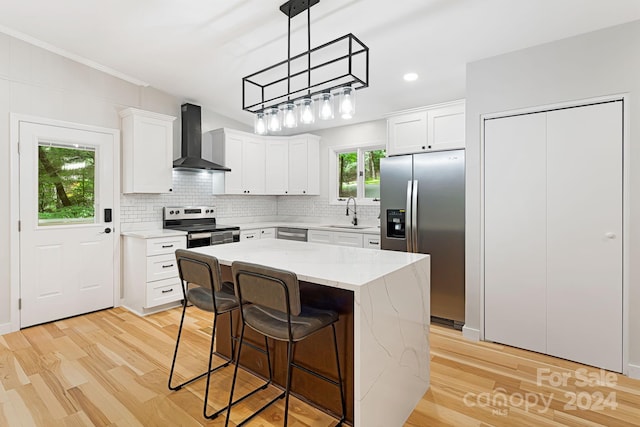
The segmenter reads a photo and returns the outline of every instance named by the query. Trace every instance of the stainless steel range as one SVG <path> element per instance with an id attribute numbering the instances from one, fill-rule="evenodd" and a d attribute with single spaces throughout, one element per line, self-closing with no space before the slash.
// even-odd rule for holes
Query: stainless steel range
<path id="1" fill-rule="evenodd" d="M 191 248 L 205 246 L 230 243 L 239 241 L 240 229 L 238 226 L 229 226 L 217 224 L 215 216 L 215 207 L 165 207 L 163 211 L 163 228 L 168 229 L 187 231 L 187 248 Z"/>

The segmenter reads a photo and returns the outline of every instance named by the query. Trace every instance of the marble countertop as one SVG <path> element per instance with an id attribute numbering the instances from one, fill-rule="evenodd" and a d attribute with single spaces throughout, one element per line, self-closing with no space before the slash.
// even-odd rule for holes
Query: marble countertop
<path id="1" fill-rule="evenodd" d="M 301 280 L 349 290 L 355 290 L 389 274 L 429 257 L 429 255 L 375 249 L 357 248 L 275 239 L 261 239 L 259 240 L 247 240 L 235 243 L 197 248 L 191 250 L 217 257 L 221 265 L 230 265 L 234 261 L 242 261 L 255 263 L 295 272 Z"/>
<path id="2" fill-rule="evenodd" d="M 184 231 L 164 229 L 147 229 L 143 230 L 131 231 L 126 231 L 119 233 L 123 236 L 127 236 L 145 239 L 156 238 L 169 237 L 182 236 L 186 236 L 187 233 Z"/>
<path id="3" fill-rule="evenodd" d="M 331 227 L 330 224 L 309 223 L 284 221 L 274 221 L 272 222 L 267 222 L 247 223 L 239 225 L 241 230 L 251 230 L 265 228 L 280 227 L 297 228 L 339 232 L 344 232 L 380 235 L 380 228 L 377 226 L 371 226 L 366 228 L 336 227 Z M 228 222 L 226 218 L 219 223 Z M 347 226 L 349 224 L 338 224 Z"/>

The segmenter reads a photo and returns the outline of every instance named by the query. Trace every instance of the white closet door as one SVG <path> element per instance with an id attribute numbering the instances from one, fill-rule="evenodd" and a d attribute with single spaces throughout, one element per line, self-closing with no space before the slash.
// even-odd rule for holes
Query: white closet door
<path id="1" fill-rule="evenodd" d="M 622 101 L 549 112 L 547 116 L 547 321 L 547 353 L 560 357 L 620 372 L 622 368 L 622 126 Z"/>
<path id="2" fill-rule="evenodd" d="M 540 352 L 546 352 L 546 153 L 545 144 L 546 136 L 545 113 L 540 113 L 490 120 L 485 122 L 485 196 L 485 339 Z"/>

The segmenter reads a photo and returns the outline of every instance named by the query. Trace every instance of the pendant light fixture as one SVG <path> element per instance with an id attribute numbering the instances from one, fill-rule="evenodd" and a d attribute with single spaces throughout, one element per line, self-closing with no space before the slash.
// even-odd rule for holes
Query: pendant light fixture
<path id="1" fill-rule="evenodd" d="M 267 128 L 269 132 L 278 132 L 282 129 L 279 111 L 277 107 L 271 107 L 267 116 Z"/>
<path id="2" fill-rule="evenodd" d="M 314 102 L 311 97 L 307 97 L 302 99 L 298 107 L 300 114 L 300 122 L 307 125 L 309 124 L 313 124 L 315 120 L 314 109 Z"/>
<path id="3" fill-rule="evenodd" d="M 321 120 L 326 120 L 333 119 L 334 117 L 333 95 L 329 92 L 321 93 L 319 100 L 318 115 Z"/>
<path id="4" fill-rule="evenodd" d="M 259 135 L 263 135 L 267 134 L 267 122 L 264 111 L 259 111 L 261 112 L 256 113 L 254 123 L 254 132 Z"/>
<path id="5" fill-rule="evenodd" d="M 310 9 L 321 0 L 290 0 L 280 6 L 280 10 L 288 17 L 287 48 L 287 59 L 243 78 L 243 110 L 255 114 L 254 125 L 255 132 L 259 134 L 280 132 L 282 128 L 292 129 L 300 125 L 309 125 L 315 122 L 315 113 L 320 120 L 329 120 L 334 118 L 334 96 L 339 99 L 339 115 L 345 119 L 352 118 L 355 113 L 355 91 L 369 86 L 369 48 L 351 33 L 311 49 Z M 291 19 L 305 11 L 307 16 L 307 51 L 291 56 Z"/>
<path id="6" fill-rule="evenodd" d="M 355 92 L 350 86 L 346 86 L 340 89 L 340 93 L 339 110 L 340 114 L 343 119 L 351 119 L 355 113 Z"/>

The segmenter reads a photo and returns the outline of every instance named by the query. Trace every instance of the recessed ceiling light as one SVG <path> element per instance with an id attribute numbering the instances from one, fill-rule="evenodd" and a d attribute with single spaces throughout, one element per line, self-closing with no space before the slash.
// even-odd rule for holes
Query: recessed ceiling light
<path id="1" fill-rule="evenodd" d="M 416 81 L 418 78 L 418 74 L 413 72 L 409 72 L 411 73 L 405 73 L 403 77 L 405 81 L 409 82 Z"/>

